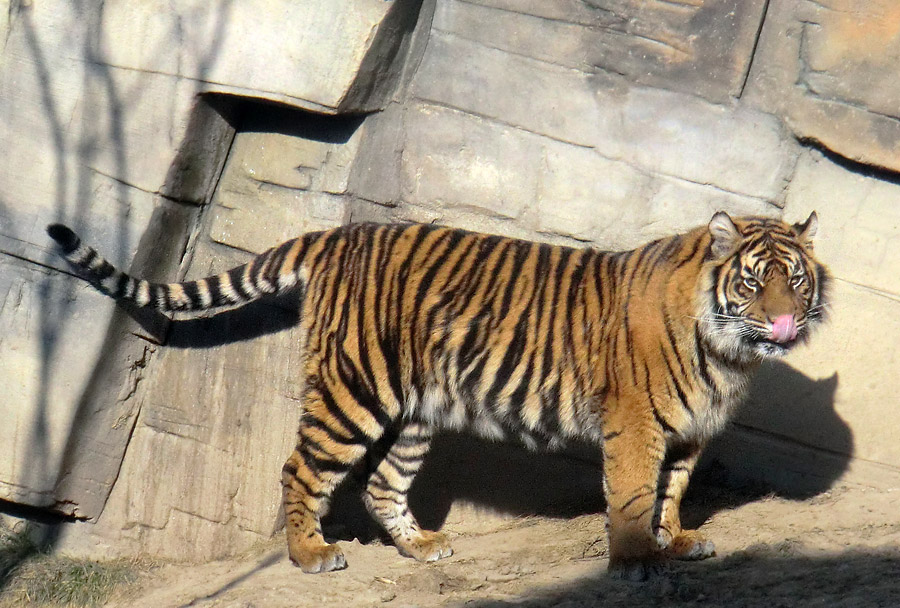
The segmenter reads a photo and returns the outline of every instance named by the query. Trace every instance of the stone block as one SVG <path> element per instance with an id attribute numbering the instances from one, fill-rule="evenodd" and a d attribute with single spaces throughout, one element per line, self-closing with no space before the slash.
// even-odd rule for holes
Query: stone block
<path id="1" fill-rule="evenodd" d="M 341 224 L 344 218 L 346 201 L 343 197 L 329 194 L 261 185 L 255 194 L 222 192 L 218 198 L 209 234 L 213 241 L 255 253 L 261 253 L 267 249 L 306 232 L 327 229 Z"/>
<path id="2" fill-rule="evenodd" d="M 652 185 L 645 213 L 641 218 L 642 233 L 647 240 L 661 237 L 669 234 L 686 231 L 709 222 L 715 212 L 723 210 L 736 216 L 745 215 L 757 215 L 771 217 L 781 217 L 782 211 L 776 204 L 759 198 L 725 192 L 715 186 L 695 183 L 685 180 L 663 176 L 656 176 Z"/>
<path id="3" fill-rule="evenodd" d="M 305 232 L 330 228 L 342 223 L 347 210 L 344 197 L 316 190 L 298 189 L 316 186 L 330 186 L 337 190 L 345 190 L 349 172 L 349 156 L 356 148 L 357 139 L 351 138 L 354 144 L 330 143 L 288 134 L 249 131 L 237 134 L 215 198 L 215 207 L 209 233 L 213 241 L 250 252 L 258 253 Z M 303 163 L 320 166 L 297 169 Z"/>
<path id="4" fill-rule="evenodd" d="M 517 218 L 536 197 L 541 159 L 540 139 L 530 133 L 473 115 L 442 107 L 419 104 L 409 113 L 402 159 L 404 200 L 415 204 L 450 210 L 475 210 L 487 215 L 502 218 Z"/>
<path id="5" fill-rule="evenodd" d="M 523 224 L 541 234 L 555 234 L 588 242 L 605 249 L 620 250 L 633 248 L 654 239 L 689 230 L 708 221 L 717 210 L 725 210 L 736 215 L 780 215 L 780 209 L 760 199 L 728 193 L 713 187 L 642 171 L 625 162 L 610 160 L 594 150 L 552 141 L 544 142 L 545 155 L 541 175 L 538 202 L 523 219 Z"/>
<path id="6" fill-rule="evenodd" d="M 815 243 L 817 253 L 837 277 L 869 289 L 900 296 L 900 211 L 896 205 L 900 194 L 900 184 L 851 171 L 814 151 L 804 154 L 798 165 L 796 174 L 787 191 L 785 215 L 793 221 L 802 221 L 812 209 L 818 211 L 821 237 Z"/>
<path id="7" fill-rule="evenodd" d="M 246 0 L 241 2 L 178 0 L 161 13 L 154 4 L 117 1 L 103 3 L 97 39 L 91 52 L 98 64 L 188 78 L 202 91 L 253 96 L 325 112 L 373 110 L 384 106 L 399 82 L 410 48 L 410 33 L 416 22 L 420 2 L 409 0 L 349 0 L 341 2 L 330 0 L 311 0 L 299 3 L 288 0 Z"/>
<path id="8" fill-rule="evenodd" d="M 792 0 L 772 4 L 768 12 L 745 93 L 746 100 L 765 110 L 782 116 L 798 138 L 816 141 L 844 157 L 896 171 L 900 169 L 900 107 L 897 103 L 900 90 L 896 79 L 883 77 L 894 72 L 900 56 L 900 5 L 888 2 L 863 2 L 852 0 L 828 0 L 817 2 Z"/>
<path id="9" fill-rule="evenodd" d="M 547 2 L 512 0 L 458 0 L 441 3 L 435 16 L 435 26 L 510 52 L 591 71 L 596 69 L 626 76 L 630 81 L 699 95 L 714 101 L 727 101 L 741 93 L 767 3 L 763 0 L 711 2 L 643 2 L 639 0 L 606 0 Z"/>
<path id="10" fill-rule="evenodd" d="M 787 138 L 780 121 L 771 115 L 741 107 L 730 107 L 712 104 L 694 96 L 642 87 L 604 87 L 599 90 L 595 145 L 603 155 L 637 165 L 643 170 L 715 187 L 727 193 L 775 201 L 780 199 L 790 177 L 799 152 L 799 146 Z"/>
<path id="11" fill-rule="evenodd" d="M 330 148 L 329 144 L 317 141 L 279 133 L 257 132 L 246 132 L 238 135 L 233 142 L 231 156 L 240 159 L 240 169 L 246 177 L 252 180 L 297 189 L 308 189 L 312 181 L 312 176 L 324 163 Z"/>
<path id="12" fill-rule="evenodd" d="M 413 82 L 413 94 L 426 101 L 455 108 L 549 137 L 584 145 L 591 145 L 591 128 L 585 127 L 597 122 L 596 102 L 590 77 L 584 73 L 539 61 L 438 32 L 433 32 L 422 64 Z M 528 91 L 527 104 L 517 95 L 513 91 Z"/>
<path id="13" fill-rule="evenodd" d="M 362 135 L 362 129 L 356 129 L 347 141 L 332 143 L 328 152 L 327 162 L 322 165 L 320 170 L 314 174 L 310 187 L 318 191 L 333 194 L 345 194 L 348 190 L 352 167 L 358 153 Z"/>
<path id="14" fill-rule="evenodd" d="M 513 3 L 495 2 L 472 2 L 455 0 L 438 3 L 431 31 L 449 35 L 449 39 L 460 38 L 482 47 L 486 51 L 490 49 L 503 51 L 513 56 L 526 57 L 583 71 L 590 71 L 591 67 L 588 62 L 591 46 L 596 37 L 597 26 L 577 22 L 578 15 L 596 22 L 601 13 L 590 9 L 587 4 L 582 3 L 580 8 L 569 6 L 559 11 L 563 2 L 543 3 L 543 7 L 533 6 L 523 10 L 521 6 L 498 6 Z M 553 18 L 541 15 L 548 12 L 557 15 Z M 541 44 L 535 44 L 535 40 L 541 40 Z"/>
<path id="15" fill-rule="evenodd" d="M 83 511 L 77 501 L 85 496 L 79 492 L 57 491 L 60 479 L 71 467 L 71 443 L 93 387 L 101 385 L 111 392 L 111 400 L 119 410 L 112 418 L 127 417 L 131 406 L 126 397 L 116 402 L 117 392 L 128 383 L 128 369 L 133 361 L 122 360 L 109 367 L 109 372 L 122 375 L 109 386 L 101 378 L 115 304 L 82 282 L 52 269 L 69 270 L 64 261 L 55 254 L 44 228 L 48 222 L 63 220 L 74 225 L 114 263 L 126 267 L 151 219 L 155 196 L 128 188 L 103 176 L 87 172 L 84 185 L 95 195 L 91 209 L 67 207 L 58 210 L 44 205 L 0 207 L 0 338 L 3 344 L 3 366 L 0 377 L 8 389 L 2 412 L 7 423 L 0 430 L 0 443 L 9 449 L 0 450 L 0 499 L 92 516 L 97 513 Z M 93 468 L 99 477 L 111 461 L 115 471 L 131 428 L 126 424 L 117 428 L 106 428 L 103 439 L 93 444 Z M 0 179 L 0 188 L 7 188 L 11 183 Z M 118 197 L 123 188 L 129 196 Z"/>
<path id="16" fill-rule="evenodd" d="M 405 118 L 407 111 L 405 107 L 399 103 L 390 103 L 383 112 L 367 116 L 360 127 L 361 135 L 359 148 L 348 179 L 348 188 L 354 196 L 384 205 L 395 205 L 400 197 L 402 185 L 402 161 L 401 157 L 405 138 L 406 123 Z"/>
<path id="17" fill-rule="evenodd" d="M 598 155 L 594 150 L 555 142 L 546 142 L 544 148 L 544 157 L 540 176 L 538 201 L 526 223 L 540 233 L 556 234 L 599 244 L 605 248 L 615 249 L 624 248 L 631 244 L 640 228 L 652 177 L 623 162 L 613 161 Z"/>

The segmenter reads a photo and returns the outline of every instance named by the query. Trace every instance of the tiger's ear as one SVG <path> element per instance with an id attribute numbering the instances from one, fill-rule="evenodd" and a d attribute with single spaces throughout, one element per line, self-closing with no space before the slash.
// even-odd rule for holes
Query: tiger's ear
<path id="1" fill-rule="evenodd" d="M 806 246 L 807 248 L 812 249 L 812 240 L 817 233 L 818 221 L 816 212 L 813 210 L 805 222 L 793 224 L 793 228 L 798 235 L 798 240 Z"/>
<path id="2" fill-rule="evenodd" d="M 736 226 L 730 216 L 725 211 L 718 211 L 714 215 L 709 223 L 708 228 L 713 239 L 711 249 L 713 256 L 718 259 L 724 257 L 734 249 L 740 241 L 742 237 Z"/>

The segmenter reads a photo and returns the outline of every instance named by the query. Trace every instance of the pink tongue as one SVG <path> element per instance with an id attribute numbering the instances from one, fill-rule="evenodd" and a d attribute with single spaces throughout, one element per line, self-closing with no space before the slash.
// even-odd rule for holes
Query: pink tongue
<path id="1" fill-rule="evenodd" d="M 777 317 L 772 323 L 772 338 L 775 342 L 782 343 L 788 342 L 794 340 L 797 336 L 798 330 L 793 315 L 787 314 Z"/>

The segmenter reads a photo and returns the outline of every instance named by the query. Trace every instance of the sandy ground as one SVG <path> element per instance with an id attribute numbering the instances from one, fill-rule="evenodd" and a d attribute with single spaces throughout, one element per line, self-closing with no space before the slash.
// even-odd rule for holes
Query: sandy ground
<path id="1" fill-rule="evenodd" d="M 399 556 L 393 547 L 376 543 L 342 542 L 350 566 L 346 571 L 306 576 L 288 563 L 281 536 L 242 558 L 197 565 L 164 565 L 143 576 L 141 582 L 109 605 L 124 608 L 212 607 L 252 608 L 464 606 L 481 607 L 510 606 L 572 608 L 633 605 L 731 607 L 900 607 L 900 493 L 843 486 L 802 502 L 769 496 L 747 497 L 703 486 L 691 490 L 685 506 L 685 522 L 702 523 L 702 528 L 717 544 L 718 556 L 702 562 L 669 564 L 664 572 L 647 583 L 627 583 L 606 576 L 605 516 L 596 513 L 567 518 L 533 517 L 505 518 L 466 508 L 454 508 L 443 527 L 453 539 L 454 557 L 432 564 L 421 564 Z"/>

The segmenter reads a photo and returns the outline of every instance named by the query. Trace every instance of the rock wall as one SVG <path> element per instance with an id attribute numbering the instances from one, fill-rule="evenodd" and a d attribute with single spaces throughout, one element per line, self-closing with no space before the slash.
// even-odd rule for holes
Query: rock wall
<path id="1" fill-rule="evenodd" d="M 712 448 L 706 466 L 782 488 L 823 489 L 836 481 L 900 487 L 900 451 L 884 421 L 892 418 L 898 316 L 896 179 L 900 117 L 895 81 L 882 77 L 900 57 L 900 13 L 893 3 L 834 0 L 640 2 L 636 0 L 398 0 L 174 2 L 166 14 L 147 2 L 30 3 L 7 0 L 0 32 L 5 33 L 0 70 L 0 139 L 12 153 L 0 173 L 0 375 L 10 387 L 0 449 L 0 499 L 77 516 L 59 542 L 73 550 L 200 559 L 239 551 L 278 528 L 279 468 L 292 445 L 297 415 L 296 303 L 288 298 L 205 319 L 172 321 L 120 310 L 68 275 L 46 248 L 43 225 L 60 219 L 72 223 L 117 263 L 150 277 L 193 278 L 228 268 L 297 233 L 359 220 L 435 222 L 559 243 L 624 248 L 707 221 L 716 209 L 801 220 L 816 208 L 822 221 L 816 248 L 836 275 L 831 323 L 807 349 L 765 369 L 735 427 Z"/>

